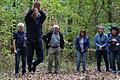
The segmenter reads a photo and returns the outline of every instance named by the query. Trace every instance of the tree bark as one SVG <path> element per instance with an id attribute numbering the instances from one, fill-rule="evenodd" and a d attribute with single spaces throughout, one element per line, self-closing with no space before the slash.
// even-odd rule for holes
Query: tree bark
<path id="1" fill-rule="evenodd" d="M 108 5 L 108 22 L 111 23 L 112 23 L 112 0 L 109 0 L 107 1 Z"/>

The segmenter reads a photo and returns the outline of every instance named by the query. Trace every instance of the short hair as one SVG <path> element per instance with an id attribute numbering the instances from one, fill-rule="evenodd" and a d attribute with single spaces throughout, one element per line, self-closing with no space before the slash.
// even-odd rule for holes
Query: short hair
<path id="1" fill-rule="evenodd" d="M 105 28 L 101 25 L 97 28 L 99 29 L 103 29 Z"/>
<path id="2" fill-rule="evenodd" d="M 59 25 L 54 25 L 53 28 L 60 28 Z"/>
<path id="3" fill-rule="evenodd" d="M 19 27 L 22 27 L 20 26 L 24 27 L 24 23 L 18 23 L 17 26 L 17 30 L 19 30 Z"/>
<path id="4" fill-rule="evenodd" d="M 19 23 L 18 22 L 17 27 L 23 26 L 21 27 L 24 27 L 24 23 Z"/>

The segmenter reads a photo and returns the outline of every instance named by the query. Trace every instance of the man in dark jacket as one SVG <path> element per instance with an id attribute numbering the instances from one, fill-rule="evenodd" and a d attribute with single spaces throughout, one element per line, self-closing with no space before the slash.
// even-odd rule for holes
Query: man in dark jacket
<path id="1" fill-rule="evenodd" d="M 33 71 L 34 73 L 36 70 L 36 66 L 43 61 L 43 56 L 42 41 L 42 25 L 44 22 L 46 18 L 46 16 L 42 10 L 40 8 L 40 3 L 36 2 L 35 1 L 32 7 L 32 10 L 29 11 L 26 16 L 25 19 L 26 26 L 27 30 L 26 35 L 27 33 L 27 43 L 28 41 L 27 45 L 28 53 L 27 58 L 28 68 L 29 72 Z M 36 51 L 36 56 L 37 56 L 36 60 L 33 61 L 34 48 Z"/>
<path id="2" fill-rule="evenodd" d="M 43 37 L 44 42 L 45 41 L 47 49 L 48 49 L 48 57 L 49 55 L 48 61 L 49 59 L 48 64 L 48 73 L 51 73 L 52 71 L 53 57 L 56 59 L 54 59 L 55 61 L 55 73 L 58 73 L 59 63 L 59 59 L 60 51 L 63 51 L 64 45 L 63 35 L 60 33 L 59 26 L 58 25 L 54 25 L 53 27 L 53 31 L 51 31 L 45 35 Z"/>

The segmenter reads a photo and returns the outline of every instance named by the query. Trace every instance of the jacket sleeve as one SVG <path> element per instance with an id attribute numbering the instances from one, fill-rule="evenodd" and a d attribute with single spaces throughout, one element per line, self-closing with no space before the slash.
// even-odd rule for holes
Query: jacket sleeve
<path id="1" fill-rule="evenodd" d="M 87 45 L 85 49 L 83 50 L 86 51 L 90 46 L 89 37 L 88 39 L 87 37 Z"/>
<path id="2" fill-rule="evenodd" d="M 46 41 L 47 37 L 45 33 L 42 38 L 45 43 L 48 42 Z"/>
<path id="3" fill-rule="evenodd" d="M 95 35 L 94 42 L 96 47 L 97 47 L 101 46 L 97 43 L 97 35 Z"/>
<path id="4" fill-rule="evenodd" d="M 75 40 L 75 46 L 76 50 L 79 50 L 80 52 L 80 48 L 78 42 L 78 37 L 76 37 Z"/>
<path id="5" fill-rule="evenodd" d="M 60 32 L 60 48 L 64 49 L 62 48 L 64 48 L 64 39 L 62 34 Z"/>
<path id="6" fill-rule="evenodd" d="M 43 38 L 42 36 L 44 43 L 45 41 L 46 49 L 48 49 L 48 33 L 44 35 L 43 34 Z"/>
<path id="7" fill-rule="evenodd" d="M 46 18 L 46 17 L 45 13 L 41 10 L 40 11 L 40 15 L 41 15 L 40 19 L 40 23 L 43 24 Z"/>
<path id="8" fill-rule="evenodd" d="M 48 44 L 49 41 L 48 40 L 50 33 L 46 33 L 48 34 L 43 35 L 43 39 L 46 44 Z"/>
<path id="9" fill-rule="evenodd" d="M 16 41 L 17 37 L 17 33 L 15 31 L 13 34 L 13 39 L 15 39 Z"/>
<path id="10" fill-rule="evenodd" d="M 44 42 L 46 43 L 46 47 L 48 50 L 49 46 L 49 43 L 52 35 L 52 31 L 48 33 L 44 35 L 43 34 L 43 38 L 42 36 Z"/>
<path id="11" fill-rule="evenodd" d="M 26 24 L 29 23 L 32 17 L 31 18 L 32 13 L 32 10 L 30 10 L 25 17 L 25 22 Z"/>
<path id="12" fill-rule="evenodd" d="M 119 36 L 118 41 L 120 44 L 120 34 L 117 36 Z"/>

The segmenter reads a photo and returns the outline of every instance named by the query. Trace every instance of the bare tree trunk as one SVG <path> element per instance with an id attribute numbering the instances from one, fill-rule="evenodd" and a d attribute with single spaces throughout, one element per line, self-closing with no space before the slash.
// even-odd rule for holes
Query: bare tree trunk
<path id="1" fill-rule="evenodd" d="M 109 0 L 107 1 L 108 5 L 108 22 L 111 23 L 112 23 L 112 0 Z"/>
<path id="2" fill-rule="evenodd" d="M 83 3 L 84 0 L 79 0 L 79 4 L 78 7 L 79 5 L 78 12 L 79 16 L 81 16 L 82 9 L 80 9 L 84 6 Z"/>

